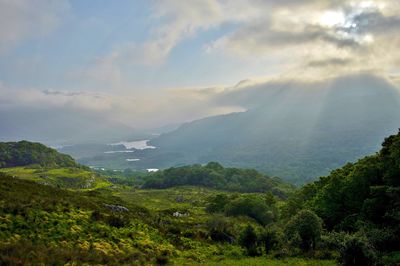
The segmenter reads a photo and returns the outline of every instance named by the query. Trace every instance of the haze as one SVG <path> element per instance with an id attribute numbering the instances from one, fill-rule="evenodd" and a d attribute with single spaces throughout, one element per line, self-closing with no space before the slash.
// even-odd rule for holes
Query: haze
<path id="1" fill-rule="evenodd" d="M 48 141 L 83 140 L 128 135 L 134 132 L 151 132 L 166 125 L 177 124 L 209 116 L 245 111 L 255 106 L 263 92 L 272 86 L 282 87 L 290 82 L 292 88 L 299 87 L 298 95 L 303 95 L 302 88 L 315 87 L 323 89 L 333 81 L 351 76 L 364 77 L 358 80 L 360 86 L 368 86 L 368 77 L 383 80 L 380 84 L 388 84 L 397 92 L 400 80 L 400 2 L 396 0 L 367 1 L 327 0 L 240 0 L 236 1 L 214 0 L 107 1 L 53 0 L 0 0 L 0 137 L 4 140 L 30 139 Z M 318 97 L 314 101 L 324 101 Z"/>

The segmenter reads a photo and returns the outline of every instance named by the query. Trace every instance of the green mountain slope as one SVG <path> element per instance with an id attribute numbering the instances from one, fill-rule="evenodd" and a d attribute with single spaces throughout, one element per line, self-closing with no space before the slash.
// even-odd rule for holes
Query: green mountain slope
<path id="1" fill-rule="evenodd" d="M 354 163 L 350 163 L 341 168 L 331 172 L 331 174 L 305 186 L 289 199 L 285 209 L 286 216 L 292 216 L 301 209 L 311 209 L 323 219 L 325 227 L 332 232 L 350 232 L 356 237 L 359 244 L 369 247 L 369 252 L 381 254 L 392 254 L 394 261 L 400 262 L 400 130 L 397 135 L 393 135 L 385 139 L 379 152 L 374 155 L 366 157 Z M 367 250 L 358 245 L 352 249 Z"/>
<path id="2" fill-rule="evenodd" d="M 72 157 L 68 155 L 59 153 L 54 149 L 49 148 L 42 144 L 25 141 L 21 141 L 17 142 L 0 142 L 0 168 L 5 167 L 10 167 L 23 166 L 35 164 L 45 167 L 77 167 L 77 165 Z"/>

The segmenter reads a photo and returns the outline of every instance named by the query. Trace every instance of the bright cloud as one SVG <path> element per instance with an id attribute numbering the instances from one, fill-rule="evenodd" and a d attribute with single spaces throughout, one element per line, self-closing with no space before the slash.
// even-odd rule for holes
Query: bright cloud
<path id="1" fill-rule="evenodd" d="M 69 11 L 69 5 L 67 0 L 0 0 L 0 55 L 9 51 L 14 48 L 28 38 L 34 38 L 42 36 L 53 30 L 61 23 L 62 19 Z"/>

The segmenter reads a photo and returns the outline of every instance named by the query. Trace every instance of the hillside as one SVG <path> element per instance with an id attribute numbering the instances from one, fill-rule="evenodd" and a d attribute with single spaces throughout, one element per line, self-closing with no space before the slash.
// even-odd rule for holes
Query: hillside
<path id="1" fill-rule="evenodd" d="M 129 204 L 123 204 L 129 208 L 130 212 L 126 213 L 116 213 L 106 207 L 105 203 L 121 203 L 112 197 L 105 198 L 92 196 L 41 185 L 29 181 L 12 178 L 0 173 L 0 225 L 2 229 L 0 233 L 0 265 L 10 265 L 63 264 L 67 262 L 97 264 L 142 264 L 151 261 L 151 254 L 160 254 L 154 256 L 162 256 L 163 252 L 170 253 L 171 247 L 167 242 L 153 239 L 162 239 L 154 228 L 148 226 L 144 217 L 138 217 L 138 213 L 146 213 L 145 209 Z"/>
<path id="2" fill-rule="evenodd" d="M 36 164 L 45 167 L 78 167 L 74 160 L 71 156 L 64 154 L 59 153 L 54 149 L 49 148 L 42 144 L 25 141 L 21 141 L 17 142 L 0 142 L 0 168 L 9 167 L 23 166 Z"/>
<path id="3" fill-rule="evenodd" d="M 36 181 L 38 183 L 55 187 L 73 189 L 94 189 L 111 185 L 105 178 L 91 171 L 88 167 L 77 164 L 71 156 L 60 153 L 53 149 L 49 148 L 42 144 L 24 141 L 18 142 L 10 142 L 0 143 L 0 173 L 5 173 L 8 175 L 28 180 Z"/>
<path id="4" fill-rule="evenodd" d="M 289 199 L 284 211 L 288 217 L 303 209 L 312 209 L 318 216 L 322 218 L 327 229 L 333 232 L 351 232 L 358 239 L 355 244 L 360 250 L 365 259 L 372 260 L 377 255 L 390 254 L 395 262 L 400 263 L 400 159 L 400 133 L 386 138 L 379 153 L 361 159 L 355 163 L 349 163 L 341 168 L 331 172 L 331 174 L 305 186 Z M 368 263 L 369 266 L 375 263 Z M 336 238 L 341 236 L 336 234 Z"/>

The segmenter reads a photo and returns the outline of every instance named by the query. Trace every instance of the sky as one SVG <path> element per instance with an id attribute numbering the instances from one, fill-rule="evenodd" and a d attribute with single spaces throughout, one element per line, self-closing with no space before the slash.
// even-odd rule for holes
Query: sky
<path id="1" fill-rule="evenodd" d="M 46 131 L 70 121 L 80 121 L 78 125 L 84 125 L 86 121 L 103 121 L 105 125 L 133 129 L 153 128 L 209 116 L 245 110 L 245 104 L 231 104 L 216 99 L 232 90 L 243 90 L 256 84 L 285 81 L 314 83 L 347 75 L 362 73 L 381 77 L 396 86 L 400 84 L 400 2 L 396 0 L 207 0 L 121 0 L 117 1 L 99 0 L 0 0 L 0 122 L 3 133 L 24 130 L 28 132 L 45 119 L 53 123 Z"/>

